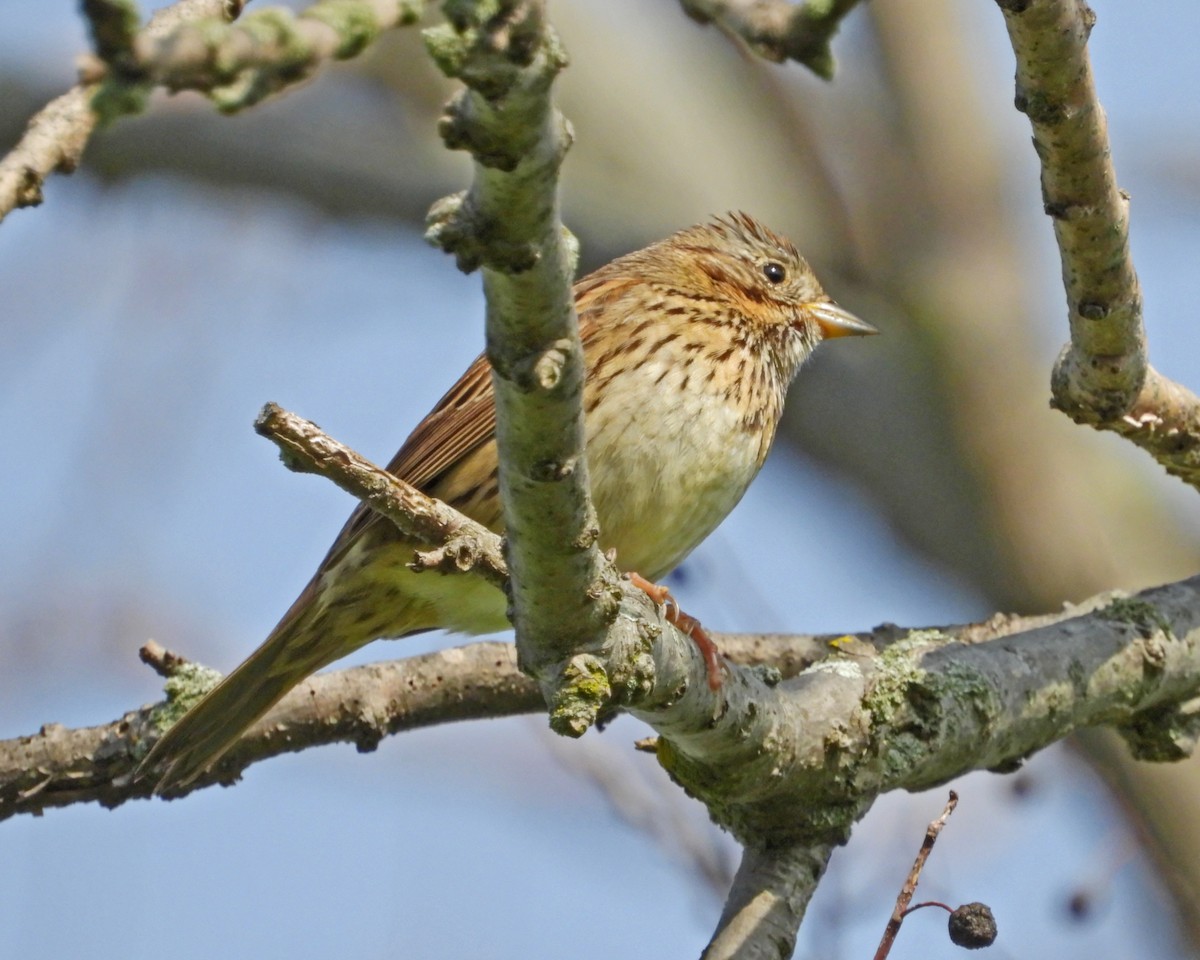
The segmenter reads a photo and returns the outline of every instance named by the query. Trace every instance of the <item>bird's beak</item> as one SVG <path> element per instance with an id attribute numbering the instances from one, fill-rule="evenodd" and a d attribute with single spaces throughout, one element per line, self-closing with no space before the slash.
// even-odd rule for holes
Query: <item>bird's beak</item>
<path id="1" fill-rule="evenodd" d="M 807 304 L 807 309 L 816 321 L 825 339 L 849 336 L 861 336 L 879 334 L 879 330 L 832 301 L 822 301 Z"/>

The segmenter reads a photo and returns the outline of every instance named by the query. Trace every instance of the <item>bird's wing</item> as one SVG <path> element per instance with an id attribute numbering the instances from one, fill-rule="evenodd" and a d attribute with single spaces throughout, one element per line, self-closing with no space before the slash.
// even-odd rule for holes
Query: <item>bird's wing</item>
<path id="1" fill-rule="evenodd" d="M 386 467 L 391 474 L 427 493 L 446 471 L 495 437 L 495 410 L 490 367 L 484 355 L 480 355 L 413 431 Z M 597 326 L 594 319 L 597 309 L 636 281 L 628 277 L 607 275 L 605 270 L 583 279 L 574 287 L 581 339 L 586 347 L 595 337 Z M 360 504 L 345 524 L 320 566 L 319 571 L 325 571 L 371 525 L 378 521 L 389 522 L 364 504 Z"/>

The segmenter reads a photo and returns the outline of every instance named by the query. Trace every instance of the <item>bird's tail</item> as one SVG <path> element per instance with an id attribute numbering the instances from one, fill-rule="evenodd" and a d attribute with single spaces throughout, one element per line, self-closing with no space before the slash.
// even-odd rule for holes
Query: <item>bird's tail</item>
<path id="1" fill-rule="evenodd" d="M 188 785 L 224 754 L 254 722 L 258 720 L 292 688 L 314 672 L 365 644 L 371 636 L 356 641 L 346 637 L 344 631 L 333 630 L 313 605 L 298 601 L 266 640 L 248 659 L 225 677 L 161 737 L 140 764 L 134 777 L 158 776 L 155 792 L 160 794 Z M 336 635 L 339 642 L 332 644 L 325 638 Z"/>

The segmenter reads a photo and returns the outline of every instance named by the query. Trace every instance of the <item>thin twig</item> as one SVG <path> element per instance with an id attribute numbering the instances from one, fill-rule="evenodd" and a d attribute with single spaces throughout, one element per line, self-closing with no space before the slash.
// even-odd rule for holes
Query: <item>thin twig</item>
<path id="1" fill-rule="evenodd" d="M 941 815 L 929 824 L 921 847 L 897 898 L 894 908 L 874 957 L 874 960 L 885 960 L 889 954 L 915 892 L 924 866 L 940 833 L 958 802 L 958 795 L 952 790 L 949 794 L 949 799 Z"/>
<path id="2" fill-rule="evenodd" d="M 484 642 L 387 663 L 380 663 L 314 676 L 300 684 L 247 733 L 225 757 L 183 792 L 235 781 L 249 765 L 272 756 L 336 742 L 354 742 L 360 750 L 372 750 L 383 737 L 403 730 L 461 720 L 489 718 L 542 711 L 546 708 L 536 684 L 517 669 L 511 644 Z M 0 742 L 0 821 L 21 813 L 39 815 L 49 809 L 94 801 L 111 808 L 132 799 L 149 798 L 153 784 L 145 780 L 134 782 L 131 774 L 156 734 L 160 713 L 175 706 L 170 702 L 139 708 L 103 725 L 71 729 L 47 723 L 35 734 Z M 213 670 L 181 659 L 175 666 L 212 676 Z M 150 650 L 142 659 L 154 659 L 160 653 Z"/>
<path id="3" fill-rule="evenodd" d="M 256 431 L 276 444 L 281 449 L 281 458 L 289 469 L 325 477 L 395 523 L 406 535 L 431 548 L 432 553 L 420 555 L 416 562 L 422 569 L 434 567 L 459 572 L 474 572 L 501 588 L 507 582 L 508 574 L 499 536 L 480 524 L 389 473 L 326 434 L 310 422 L 269 402 L 263 409 L 255 423 Z"/>
<path id="4" fill-rule="evenodd" d="M 165 648 L 151 639 L 139 649 L 139 659 L 154 670 L 159 676 L 166 678 L 172 677 L 179 671 L 180 667 L 190 662 L 183 656 Z"/>

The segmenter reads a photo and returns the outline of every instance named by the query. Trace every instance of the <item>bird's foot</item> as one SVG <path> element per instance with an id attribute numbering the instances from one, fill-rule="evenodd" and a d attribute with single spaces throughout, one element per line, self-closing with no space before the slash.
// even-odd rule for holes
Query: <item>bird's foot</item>
<path id="1" fill-rule="evenodd" d="M 655 603 L 664 607 L 667 620 L 689 637 L 700 651 L 705 662 L 709 688 L 714 691 L 719 690 L 722 684 L 722 666 L 720 651 L 697 619 L 685 613 L 665 585 L 653 583 L 635 572 L 629 572 L 628 577 L 633 585 L 647 594 Z"/>

